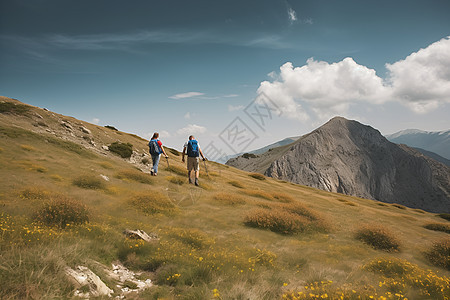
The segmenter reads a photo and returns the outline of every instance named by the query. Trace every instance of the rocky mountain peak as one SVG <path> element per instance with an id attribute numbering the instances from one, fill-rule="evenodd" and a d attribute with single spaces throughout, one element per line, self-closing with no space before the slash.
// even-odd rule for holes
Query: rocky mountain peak
<path id="1" fill-rule="evenodd" d="M 278 150 L 267 152 L 254 158 L 230 160 L 227 164 L 249 171 L 256 171 L 272 177 L 314 187 L 333 192 L 337 192 L 392 203 L 398 203 L 431 211 L 450 211 L 450 172 L 448 167 L 431 159 L 404 145 L 400 146 L 390 142 L 376 129 L 353 120 L 348 120 L 342 117 L 335 117 L 322 126 L 301 138 L 287 148 L 280 147 Z"/>

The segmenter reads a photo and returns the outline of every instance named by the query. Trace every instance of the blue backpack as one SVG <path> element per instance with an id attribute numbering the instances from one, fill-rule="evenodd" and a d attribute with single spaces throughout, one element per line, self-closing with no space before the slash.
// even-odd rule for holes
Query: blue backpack
<path id="1" fill-rule="evenodd" d="M 199 157 L 199 151 L 198 142 L 195 140 L 189 140 L 188 143 L 187 147 L 187 151 L 188 157 Z"/>
<path id="2" fill-rule="evenodd" d="M 149 153 L 153 156 L 159 155 L 162 152 L 158 144 L 156 139 L 151 139 L 149 143 Z"/>

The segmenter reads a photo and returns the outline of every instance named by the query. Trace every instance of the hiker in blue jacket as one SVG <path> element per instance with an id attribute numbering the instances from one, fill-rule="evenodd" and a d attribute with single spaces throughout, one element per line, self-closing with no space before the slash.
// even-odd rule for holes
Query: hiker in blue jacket
<path id="1" fill-rule="evenodd" d="M 149 142 L 149 151 L 152 157 L 153 166 L 151 170 L 151 175 L 156 176 L 157 176 L 159 160 L 160 160 L 160 154 L 164 154 L 165 158 L 167 159 L 168 157 L 165 151 L 161 141 L 158 139 L 159 135 L 156 131 L 153 135 L 153 136 Z"/>
<path id="2" fill-rule="evenodd" d="M 199 156 L 201 155 L 202 159 L 205 161 L 206 159 L 201 150 L 199 143 L 195 140 L 194 136 L 190 135 L 189 138 L 188 142 L 185 143 L 183 147 L 182 158 L 182 162 L 185 162 L 185 154 L 187 153 L 188 157 L 187 162 L 187 166 L 189 182 L 192 185 L 191 172 L 193 169 L 195 172 L 195 180 L 194 182 L 197 187 L 199 185 L 198 181 L 199 175 Z"/>

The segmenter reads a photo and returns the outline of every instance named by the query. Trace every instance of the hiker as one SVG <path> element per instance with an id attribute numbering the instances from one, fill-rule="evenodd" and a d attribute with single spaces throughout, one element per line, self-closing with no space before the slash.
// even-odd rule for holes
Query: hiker
<path id="1" fill-rule="evenodd" d="M 203 154 L 199 144 L 192 134 L 189 138 L 188 142 L 185 143 L 183 147 L 182 158 L 182 162 L 185 162 L 185 154 L 187 153 L 188 157 L 187 162 L 187 166 L 189 182 L 192 185 L 191 172 L 193 169 L 195 172 L 195 180 L 194 182 L 197 187 L 199 185 L 198 181 L 199 175 L 199 156 L 201 155 L 203 161 L 207 160 Z"/>
<path id="2" fill-rule="evenodd" d="M 158 139 L 159 135 L 159 133 L 155 132 L 149 142 L 149 151 L 152 157 L 153 166 L 151 170 L 151 175 L 156 176 L 157 176 L 159 160 L 160 160 L 160 154 L 164 154 L 165 158 L 167 159 L 168 157 L 165 151 L 161 141 Z"/>

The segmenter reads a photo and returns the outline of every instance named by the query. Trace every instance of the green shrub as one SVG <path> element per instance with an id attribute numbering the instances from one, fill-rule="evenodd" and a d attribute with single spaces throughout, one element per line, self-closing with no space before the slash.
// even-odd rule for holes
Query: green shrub
<path id="1" fill-rule="evenodd" d="M 117 154 L 123 158 L 130 158 L 133 152 L 132 147 L 133 149 L 133 145 L 129 143 L 125 143 L 115 142 L 108 147 L 109 151 L 110 151 Z"/>
<path id="2" fill-rule="evenodd" d="M 435 265 L 443 268 L 450 271 L 450 238 L 448 238 L 438 241 L 433 244 L 431 249 L 426 252 L 425 251 L 425 255 L 430 262 Z"/>
<path id="3" fill-rule="evenodd" d="M 440 213 L 442 214 L 438 214 L 437 216 L 444 219 L 448 221 L 450 221 L 450 214 L 448 213 Z"/>
<path id="4" fill-rule="evenodd" d="M 119 179 L 127 179 L 146 184 L 153 184 L 151 175 L 144 173 L 141 171 L 130 169 L 128 170 L 124 170 L 120 171 L 115 176 Z"/>
<path id="5" fill-rule="evenodd" d="M 264 180 L 266 179 L 264 175 L 257 173 L 253 173 L 249 174 L 250 177 L 260 180 Z"/>
<path id="6" fill-rule="evenodd" d="M 103 180 L 95 176 L 91 175 L 85 175 L 76 178 L 72 181 L 73 185 L 86 189 L 105 189 L 106 186 Z"/>
<path id="7" fill-rule="evenodd" d="M 437 231 L 441 231 L 446 233 L 450 233 L 450 226 L 449 224 L 439 223 L 430 223 L 425 225 L 424 224 L 424 228 L 431 230 Z"/>
<path id="8" fill-rule="evenodd" d="M 397 238 L 386 228 L 380 225 L 369 225 L 367 224 L 362 226 L 356 231 L 355 238 L 369 245 L 378 250 L 383 250 L 389 252 L 394 252 L 399 250 L 400 244 Z"/>
<path id="9" fill-rule="evenodd" d="M 163 213 L 170 212 L 174 211 L 176 208 L 174 204 L 170 200 L 167 196 L 157 191 L 149 191 L 148 193 L 144 193 L 136 194 L 129 199 L 129 203 L 137 209 L 142 212 L 148 215 L 159 213 Z"/>
<path id="10" fill-rule="evenodd" d="M 44 204 L 42 208 L 37 211 L 34 216 L 35 221 L 43 224 L 49 226 L 56 226 L 63 229 L 67 226 L 71 224 L 81 224 L 89 222 L 89 217 L 88 211 L 86 206 L 82 204 L 69 199 L 61 198 Z"/>

